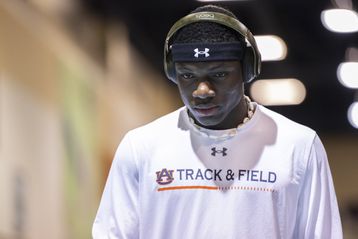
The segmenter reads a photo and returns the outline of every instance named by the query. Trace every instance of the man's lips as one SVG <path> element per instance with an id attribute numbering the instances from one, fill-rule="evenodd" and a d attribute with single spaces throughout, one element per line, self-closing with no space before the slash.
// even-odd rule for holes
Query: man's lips
<path id="1" fill-rule="evenodd" d="M 209 116 L 213 115 L 219 110 L 219 106 L 211 104 L 209 105 L 198 105 L 193 107 L 194 111 L 198 113 L 201 116 Z"/>

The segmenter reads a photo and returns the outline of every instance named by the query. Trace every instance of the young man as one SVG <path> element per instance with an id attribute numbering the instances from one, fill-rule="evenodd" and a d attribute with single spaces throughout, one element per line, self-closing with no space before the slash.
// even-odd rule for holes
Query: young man
<path id="1" fill-rule="evenodd" d="M 147 125 L 128 132 L 119 146 L 113 162 L 93 227 L 93 238 L 140 238 L 153 239 L 168 238 L 172 239 L 193 238 L 205 239 L 252 238 L 313 238 L 336 239 L 342 238 L 341 223 L 331 175 L 325 151 L 319 138 L 313 130 L 298 124 L 251 101 L 244 93 L 244 84 L 257 76 L 260 70 L 260 57 L 253 36 L 231 12 L 216 6 L 208 5 L 197 9 L 174 24 L 166 39 L 164 64 L 167 76 L 177 84 L 185 106 Z"/>

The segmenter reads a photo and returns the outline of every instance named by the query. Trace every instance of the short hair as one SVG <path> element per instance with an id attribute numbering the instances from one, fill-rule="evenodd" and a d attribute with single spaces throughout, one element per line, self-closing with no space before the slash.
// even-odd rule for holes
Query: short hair
<path id="1" fill-rule="evenodd" d="M 234 30 L 230 28 L 220 24 L 212 22 L 196 22 L 186 26 L 179 30 L 173 37 L 172 43 L 198 43 L 202 42 L 207 43 L 230 42 L 240 42 L 245 41 L 244 37 L 240 34 Z M 190 13 L 202 12 L 206 11 L 222 13 L 237 19 L 234 13 L 229 10 L 219 6 L 215 5 L 206 5 L 197 8 Z"/>

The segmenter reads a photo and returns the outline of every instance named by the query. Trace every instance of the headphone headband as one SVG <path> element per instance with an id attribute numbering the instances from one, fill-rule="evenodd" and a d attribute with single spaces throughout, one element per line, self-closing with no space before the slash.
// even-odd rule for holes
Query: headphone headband
<path id="1" fill-rule="evenodd" d="M 254 38 L 252 34 L 245 25 L 241 23 L 238 19 L 222 13 L 206 11 L 202 12 L 192 13 L 187 15 L 180 19 L 172 26 L 167 35 L 165 40 L 164 51 L 164 69 L 167 77 L 176 83 L 175 75 L 172 74 L 174 66 L 172 61 L 171 56 L 170 42 L 175 33 L 180 29 L 190 24 L 198 22 L 213 22 L 230 28 L 237 32 L 245 38 L 245 41 L 248 47 L 252 49 L 253 57 L 253 67 L 252 65 L 253 72 L 248 74 L 248 79 L 244 79 L 247 82 L 251 81 L 259 75 L 261 66 L 261 57 Z"/>

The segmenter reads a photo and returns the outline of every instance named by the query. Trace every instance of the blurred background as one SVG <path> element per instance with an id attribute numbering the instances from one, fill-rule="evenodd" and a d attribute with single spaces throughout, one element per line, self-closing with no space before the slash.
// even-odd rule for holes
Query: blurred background
<path id="1" fill-rule="evenodd" d="M 90 238 L 92 224 L 111 162 L 116 148 L 124 134 L 130 129 L 144 124 L 176 109 L 182 105 L 175 85 L 165 78 L 163 70 L 163 46 L 166 34 L 173 23 L 196 7 L 208 3 L 194 0 L 169 1 L 71 0 L 0 0 L 0 239 L 45 239 Z M 244 1 L 217 1 L 209 2 L 230 8 L 254 34 L 263 55 L 262 73 L 257 81 L 246 86 L 247 94 L 260 103 L 284 115 L 317 131 L 326 147 L 334 180 L 342 218 L 345 238 L 358 238 L 358 71 L 358 2 L 354 0 L 303 0 L 299 1 L 265 0 L 248 0 Z"/>

